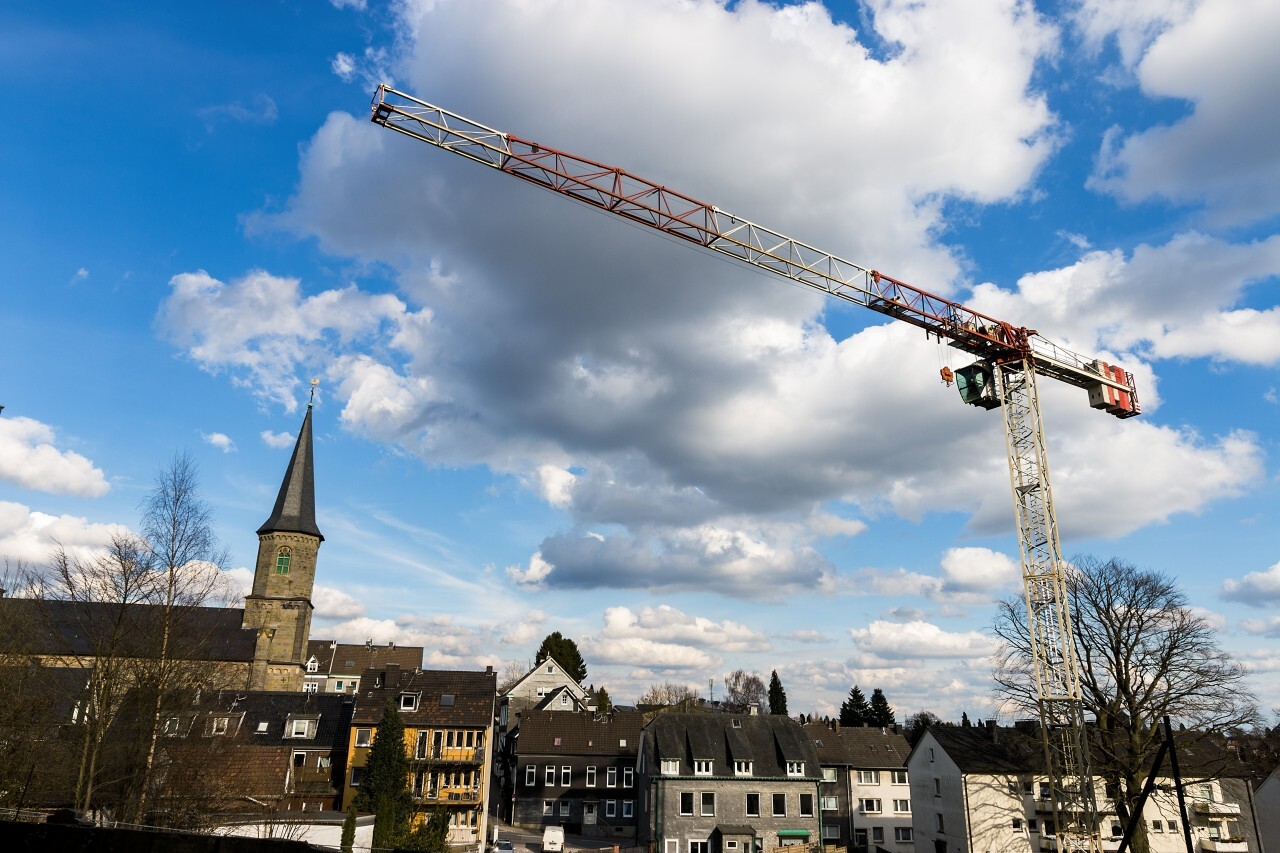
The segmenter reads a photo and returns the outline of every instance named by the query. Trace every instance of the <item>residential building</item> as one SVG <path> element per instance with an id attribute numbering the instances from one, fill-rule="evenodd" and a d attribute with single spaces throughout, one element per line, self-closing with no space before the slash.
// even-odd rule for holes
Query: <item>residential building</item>
<path id="1" fill-rule="evenodd" d="M 499 718 L 500 728 L 505 731 L 515 728 L 517 724 L 514 718 L 523 710 L 539 707 L 550 710 L 576 711 L 590 707 L 591 701 L 586 689 L 572 678 L 557 661 L 549 657 L 537 664 L 502 694 Z M 549 695 L 556 693 L 556 701 L 549 705 L 545 701 Z"/>
<path id="2" fill-rule="evenodd" d="M 351 724 L 343 808 L 350 806 L 358 790 L 386 702 L 394 702 L 404 722 L 405 747 L 411 758 L 410 788 L 419 810 L 415 822 L 430 809 L 442 807 L 449 812 L 451 845 L 477 845 L 487 836 L 489 796 L 496 699 L 496 676 L 491 667 L 483 671 L 404 670 L 392 662 L 380 670 L 363 672 Z"/>
<path id="3" fill-rule="evenodd" d="M 908 758 L 916 845 L 932 844 L 935 853 L 966 853 L 971 850 L 1038 851 L 1055 849 L 1055 828 L 1036 723 L 1001 728 L 992 721 L 980 727 L 932 726 L 924 732 Z M 1209 739 L 1178 749 L 1191 835 L 1198 851 L 1206 853 L 1261 853 L 1259 835 L 1245 767 Z M 1155 791 L 1144 808 L 1142 816 L 1151 853 L 1182 853 L 1186 850 L 1179 808 L 1171 777 L 1158 776 Z M 1093 783 L 1104 852 L 1117 850 L 1124 830 L 1099 778 Z"/>
<path id="4" fill-rule="evenodd" d="M 583 709 L 569 713 L 557 711 L 528 709 L 521 713 L 517 745 L 512 823 L 531 828 L 558 824 L 574 835 L 635 838 L 639 811 L 635 770 L 643 718 L 638 710 L 618 709 L 604 715 Z M 564 694 L 560 688 L 547 698 L 554 706 Z"/>
<path id="5" fill-rule="evenodd" d="M 915 850 L 911 805 L 911 790 L 906 762 L 911 747 L 897 728 L 863 727 L 841 727 L 838 722 L 808 724 L 804 728 L 815 744 L 822 772 L 820 805 L 823 843 L 860 851 L 881 850 L 897 853 L 910 853 Z"/>
<path id="6" fill-rule="evenodd" d="M 667 712 L 656 714 L 643 731 L 637 770 L 641 787 L 639 839 L 657 853 L 750 853 L 818 843 L 820 832 L 819 804 L 821 772 L 814 743 L 798 722 L 783 716 Z"/>
<path id="7" fill-rule="evenodd" d="M 1258 785 L 1254 793 L 1255 803 L 1255 810 L 1258 820 L 1261 839 L 1264 850 L 1271 851 L 1280 851 L 1280 766 L 1276 766 Z"/>
<path id="8" fill-rule="evenodd" d="M 398 646 L 394 641 L 384 646 L 369 641 L 364 644 L 344 644 L 331 640 L 310 640 L 304 665 L 305 673 L 302 689 L 307 692 L 344 693 L 353 694 L 359 692 L 361 673 L 367 670 L 379 670 L 389 663 L 398 664 L 402 671 L 422 668 L 424 647 L 412 646 Z"/>

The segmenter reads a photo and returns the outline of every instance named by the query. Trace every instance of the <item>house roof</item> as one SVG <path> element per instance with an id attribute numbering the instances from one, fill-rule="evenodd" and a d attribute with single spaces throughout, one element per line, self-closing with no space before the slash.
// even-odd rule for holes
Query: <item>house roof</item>
<path id="1" fill-rule="evenodd" d="M 636 711 L 619 710 L 609 714 L 598 714 L 582 711 L 577 712 L 530 710 L 523 713 L 520 726 L 519 753 L 523 755 L 559 755 L 636 756 L 643 722 L 642 715 Z"/>
<path id="2" fill-rule="evenodd" d="M 1040 772 L 1044 769 L 1043 754 L 1038 737 L 1029 732 L 1010 727 L 936 725 L 928 727 L 927 731 L 963 773 L 999 775 Z M 922 737 L 915 749 L 920 749 L 927 739 Z"/>
<path id="3" fill-rule="evenodd" d="M 154 645 L 159 635 L 158 628 L 165 610 L 159 605 L 14 598 L 0 598 L 0 609 L 8 610 L 10 615 L 23 619 L 31 629 L 26 650 L 29 654 L 79 656 L 100 656 L 105 647 L 104 643 L 118 621 L 122 627 L 117 654 L 123 657 L 147 657 L 156 654 Z M 238 608 L 194 607 L 182 609 L 178 622 L 180 629 L 173 636 L 175 654 L 179 659 L 230 662 L 251 662 L 254 654 L 255 630 L 242 628 L 244 611 Z"/>
<path id="4" fill-rule="evenodd" d="M 496 697 L 496 674 L 491 669 L 484 671 L 402 670 L 394 663 L 381 670 L 367 670 L 361 676 L 361 685 L 352 722 L 361 725 L 377 725 L 387 700 L 406 694 L 418 694 L 416 710 L 402 710 L 401 714 L 406 727 L 425 726 L 487 727 L 493 722 Z"/>
<path id="5" fill-rule="evenodd" d="M 226 734 L 240 746 L 336 751 L 344 752 L 354 700 L 344 694 L 284 692 L 219 691 L 201 696 L 179 712 L 166 715 L 166 720 L 176 720 L 177 735 L 183 737 L 202 737 L 208 735 L 214 718 L 226 718 L 228 722 Z M 293 737 L 291 721 L 304 719 L 316 722 L 306 737 Z"/>
<path id="6" fill-rule="evenodd" d="M 294 532 L 315 536 L 324 541 L 316 523 L 315 514 L 314 473 L 312 445 L 312 409 L 309 404 L 271 515 L 256 532 L 260 534 L 274 532 Z"/>
<path id="7" fill-rule="evenodd" d="M 820 723 L 812 723 L 804 726 L 806 732 L 814 742 L 820 763 L 824 766 L 844 766 L 867 769 L 890 769 L 904 767 L 911 750 L 905 736 L 892 730 L 875 727 L 841 727 L 837 724 L 833 726 Z"/>
<path id="8" fill-rule="evenodd" d="M 368 669 L 379 669 L 390 663 L 398 664 L 403 670 L 420 668 L 423 661 L 424 647 L 390 645 L 384 646 L 365 644 L 343 644 L 328 640 L 309 640 L 307 650 L 307 658 L 314 657 L 318 660 L 318 673 L 328 675 L 358 675 Z"/>
<path id="9" fill-rule="evenodd" d="M 693 761 L 712 760 L 716 775 L 731 775 L 734 760 L 752 760 L 754 777 L 786 777 L 786 762 L 805 762 L 805 778 L 816 778 L 819 773 L 819 760 L 813 741 L 796 721 L 784 716 L 681 713 L 663 713 L 651 720 L 645 730 L 645 749 L 655 767 L 663 760 L 680 760 L 679 775 L 693 775 Z"/>

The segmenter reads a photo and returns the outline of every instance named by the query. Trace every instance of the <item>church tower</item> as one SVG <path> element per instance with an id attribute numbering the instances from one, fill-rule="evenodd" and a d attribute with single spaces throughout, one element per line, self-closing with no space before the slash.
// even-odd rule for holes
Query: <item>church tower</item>
<path id="1" fill-rule="evenodd" d="M 257 630 L 254 659 L 250 667 L 248 689 L 298 691 L 302 689 L 306 654 L 313 605 L 311 601 L 319 546 L 324 539 L 316 524 L 312 438 L 312 408 L 309 404 L 272 513 L 258 530 L 259 546 L 252 590 L 245 600 L 243 628 Z"/>

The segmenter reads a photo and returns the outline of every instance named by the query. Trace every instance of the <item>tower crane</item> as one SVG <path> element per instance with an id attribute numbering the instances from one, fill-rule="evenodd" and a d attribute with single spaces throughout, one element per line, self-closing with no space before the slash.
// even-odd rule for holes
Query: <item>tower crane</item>
<path id="1" fill-rule="evenodd" d="M 371 103 L 373 122 L 619 217 L 919 327 L 978 360 L 953 374 L 963 402 L 986 409 L 1002 409 L 1015 510 L 1037 701 L 1052 808 L 1061 849 L 1101 851 L 1077 659 L 1050 482 L 1036 380 L 1041 375 L 1085 389 L 1090 406 L 1123 419 L 1141 414 L 1132 374 L 1122 368 L 1057 346 L 1030 329 L 1002 321 L 872 269 L 852 262 L 622 170 L 500 131 L 382 84 Z"/>

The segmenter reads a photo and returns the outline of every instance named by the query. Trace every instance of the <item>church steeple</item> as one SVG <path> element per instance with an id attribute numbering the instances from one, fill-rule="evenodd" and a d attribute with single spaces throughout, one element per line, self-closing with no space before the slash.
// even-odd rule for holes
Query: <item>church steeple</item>
<path id="1" fill-rule="evenodd" d="M 260 535 L 275 532 L 305 533 L 324 541 L 315 519 L 314 475 L 312 441 L 312 406 L 309 405 L 271 515 L 256 532 Z"/>

